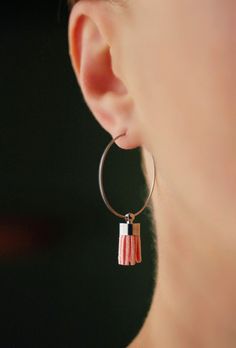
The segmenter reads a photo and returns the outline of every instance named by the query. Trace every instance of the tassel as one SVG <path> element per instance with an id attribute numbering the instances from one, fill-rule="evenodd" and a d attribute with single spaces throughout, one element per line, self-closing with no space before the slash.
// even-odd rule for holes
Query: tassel
<path id="1" fill-rule="evenodd" d="M 119 249 L 118 252 L 118 264 L 123 265 L 136 265 L 134 264 L 139 263 L 142 261 L 141 250 L 140 226 L 140 224 L 138 223 L 132 224 L 134 223 L 126 222 L 128 223 L 120 223 Z"/>

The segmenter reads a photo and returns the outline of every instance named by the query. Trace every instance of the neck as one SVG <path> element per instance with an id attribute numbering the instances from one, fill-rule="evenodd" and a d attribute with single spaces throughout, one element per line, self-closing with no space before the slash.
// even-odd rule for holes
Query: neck
<path id="1" fill-rule="evenodd" d="M 235 253 L 217 237 L 215 231 L 210 231 L 209 226 L 205 226 L 202 221 L 198 221 L 171 196 L 159 181 L 158 190 L 153 193 L 153 212 L 158 238 L 158 268 L 157 281 L 152 304 L 144 325 L 139 334 L 128 348 L 146 347 L 150 348 L 163 347 L 167 348 L 172 347 L 179 348 L 199 347 L 230 348 L 236 347 L 236 281 L 235 277 L 236 261 Z"/>

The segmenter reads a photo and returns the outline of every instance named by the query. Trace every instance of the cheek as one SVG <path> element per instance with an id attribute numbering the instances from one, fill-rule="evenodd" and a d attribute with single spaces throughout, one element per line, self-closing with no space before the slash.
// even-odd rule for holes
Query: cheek
<path id="1" fill-rule="evenodd" d="M 156 153 L 157 165 L 162 176 L 167 180 L 168 184 L 187 207 L 200 214 L 204 213 L 210 221 L 217 221 L 227 215 L 227 219 L 235 219 L 236 201 L 236 20 L 236 4 L 232 1 L 202 0 L 194 3 L 182 0 L 177 2 L 167 0 L 164 5 L 156 5 L 155 13 L 143 8 L 142 18 L 137 15 L 134 22 L 135 28 L 139 33 L 133 41 L 133 63 L 131 68 L 133 79 L 133 91 L 139 106 L 139 114 L 146 138 Z M 143 18 L 148 18 L 144 25 Z"/>

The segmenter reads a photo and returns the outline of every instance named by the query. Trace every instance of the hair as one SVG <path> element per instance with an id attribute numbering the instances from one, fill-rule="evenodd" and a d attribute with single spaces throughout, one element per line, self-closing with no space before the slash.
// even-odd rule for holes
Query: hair
<path id="1" fill-rule="evenodd" d="M 68 5 L 71 10 L 72 8 L 79 0 L 67 0 Z"/>
<path id="2" fill-rule="evenodd" d="M 128 0 L 101 0 L 103 1 L 107 1 L 118 5 L 125 6 L 125 2 Z M 69 8 L 71 9 L 79 0 L 67 0 Z M 100 0 L 96 0 L 98 1 Z"/>
<path id="3" fill-rule="evenodd" d="M 68 5 L 71 9 L 75 3 L 79 1 L 80 0 L 67 0 L 68 4 Z"/>

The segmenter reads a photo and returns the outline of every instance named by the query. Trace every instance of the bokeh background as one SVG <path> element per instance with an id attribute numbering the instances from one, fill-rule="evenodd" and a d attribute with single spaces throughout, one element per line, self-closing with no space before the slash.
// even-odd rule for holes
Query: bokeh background
<path id="1" fill-rule="evenodd" d="M 143 262 L 135 267 L 122 267 L 117 264 L 118 230 L 120 221 L 107 210 L 100 196 L 97 179 L 99 160 L 104 149 L 111 138 L 97 123 L 85 104 L 72 70 L 68 54 L 67 35 L 68 11 L 65 1 L 52 0 L 46 2 L 6 1 L 1 4 L 0 19 L 0 96 L 1 100 L 0 133 L 0 342 L 0 348 L 74 347 L 119 348 L 126 347 L 140 329 L 150 306 L 154 284 L 155 254 L 150 216 L 150 212 L 147 208 L 139 219 L 141 223 Z M 145 194 L 145 182 L 141 170 L 139 149 L 123 151 L 114 146 L 109 154 L 105 167 L 105 180 L 107 193 L 115 208 L 124 213 L 141 207 Z"/>

